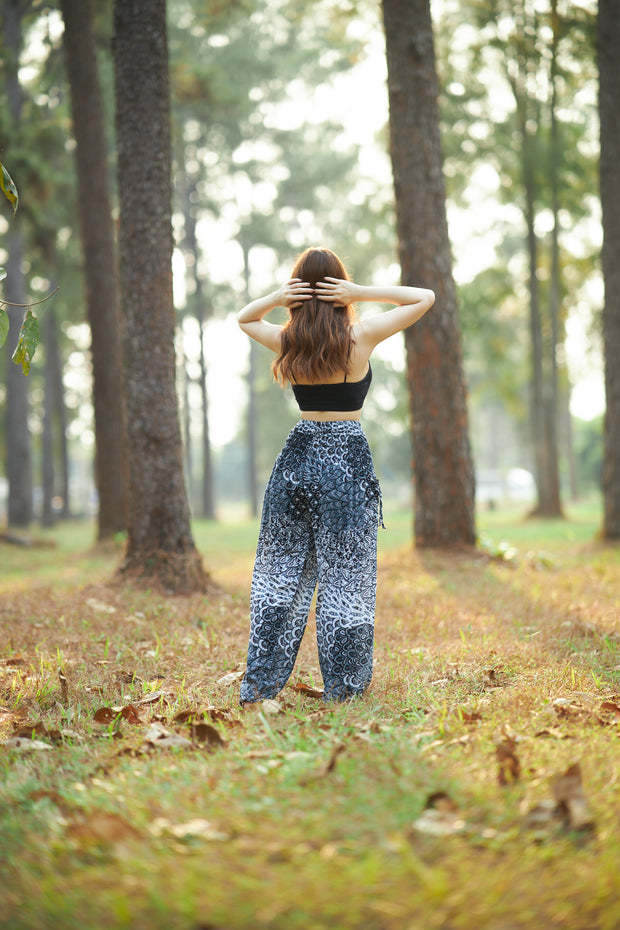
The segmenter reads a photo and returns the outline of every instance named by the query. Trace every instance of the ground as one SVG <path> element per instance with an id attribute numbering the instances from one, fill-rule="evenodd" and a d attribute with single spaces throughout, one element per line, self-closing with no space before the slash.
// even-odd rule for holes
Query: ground
<path id="1" fill-rule="evenodd" d="M 408 542 L 408 517 L 389 512 L 380 555 L 374 680 L 366 698 L 336 707 L 322 705 L 314 633 L 309 627 L 290 686 L 275 701 L 246 713 L 236 707 L 247 638 L 248 590 L 256 526 L 197 524 L 197 541 L 219 590 L 206 597 L 171 598 L 110 583 L 123 544 L 91 548 L 92 528 L 70 524 L 44 535 L 49 546 L 31 549 L 0 548 L 0 847 L 1 927 L 22 928 L 317 928 L 509 930 L 547 926 L 576 930 L 615 930 L 620 926 L 618 741 L 620 709 L 620 549 L 596 542 L 597 511 L 570 507 L 567 522 L 523 521 L 518 513 L 481 515 L 481 547 L 463 553 L 416 552 Z"/>

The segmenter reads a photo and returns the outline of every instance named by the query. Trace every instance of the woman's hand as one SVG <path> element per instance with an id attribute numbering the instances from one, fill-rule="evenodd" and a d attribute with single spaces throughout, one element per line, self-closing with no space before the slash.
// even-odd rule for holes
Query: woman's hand
<path id="1" fill-rule="evenodd" d="M 361 290 L 360 286 L 351 281 L 330 277 L 326 277 L 323 281 L 317 282 L 315 290 L 316 297 L 324 301 L 331 302 L 337 305 L 347 306 L 360 298 Z"/>
<path id="2" fill-rule="evenodd" d="M 277 306 L 284 306 L 290 309 L 294 309 L 302 305 L 303 302 L 312 298 L 314 294 L 313 290 L 308 282 L 302 282 L 298 277 L 290 280 L 276 292 Z"/>

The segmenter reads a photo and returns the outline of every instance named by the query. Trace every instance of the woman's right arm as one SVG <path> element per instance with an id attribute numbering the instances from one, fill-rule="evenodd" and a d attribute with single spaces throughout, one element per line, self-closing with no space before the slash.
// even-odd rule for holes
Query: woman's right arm
<path id="1" fill-rule="evenodd" d="M 280 351 L 280 344 L 282 327 L 268 322 L 263 319 L 271 310 L 281 306 L 291 309 L 297 306 L 302 302 L 312 297 L 312 290 L 307 282 L 302 282 L 298 279 L 291 279 L 289 282 L 267 296 L 252 301 L 243 308 L 237 315 L 237 320 L 240 327 L 245 333 L 256 341 L 277 353 Z"/>
<path id="2" fill-rule="evenodd" d="M 338 304 L 346 304 L 363 301 L 396 304 L 394 309 L 367 318 L 356 325 L 356 336 L 372 350 L 376 345 L 390 336 L 407 328 L 421 318 L 432 306 L 435 300 L 435 293 L 430 289 L 406 286 L 364 286 L 348 281 L 328 277 L 322 282 L 316 284 L 316 297 Z"/>

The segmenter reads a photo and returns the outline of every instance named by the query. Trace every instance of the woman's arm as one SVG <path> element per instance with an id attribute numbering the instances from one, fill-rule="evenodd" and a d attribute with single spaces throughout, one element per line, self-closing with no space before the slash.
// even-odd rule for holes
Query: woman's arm
<path id="1" fill-rule="evenodd" d="M 292 309 L 313 296 L 312 290 L 307 282 L 302 282 L 298 279 L 292 279 L 269 295 L 250 302 L 237 314 L 237 320 L 241 329 L 251 338 L 275 352 L 279 352 L 282 327 L 267 322 L 263 319 L 271 310 L 281 306 Z"/>
<path id="2" fill-rule="evenodd" d="M 430 289 L 406 286 L 362 286 L 349 281 L 326 277 L 324 281 L 317 283 L 316 294 L 318 298 L 338 304 L 346 304 L 362 301 L 396 304 L 395 309 L 369 317 L 356 325 L 356 335 L 371 348 L 390 336 L 409 327 L 423 316 L 432 306 L 435 300 L 435 293 Z"/>

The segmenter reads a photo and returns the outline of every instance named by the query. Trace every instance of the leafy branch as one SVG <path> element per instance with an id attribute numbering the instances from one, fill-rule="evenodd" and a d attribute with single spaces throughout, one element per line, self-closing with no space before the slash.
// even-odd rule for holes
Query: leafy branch
<path id="1" fill-rule="evenodd" d="M 9 317 L 4 307 L 8 306 L 23 307 L 26 311 L 20 330 L 16 347 L 12 357 L 14 363 L 21 366 L 25 376 L 30 372 L 30 363 L 36 350 L 39 340 L 39 324 L 37 316 L 32 310 L 33 302 L 26 304 L 17 304 L 4 300 L 0 300 L 0 347 L 5 343 L 9 330 Z M 12 206 L 14 216 L 18 206 L 19 198 L 16 186 L 4 165 L 0 161 L 0 186 L 7 199 Z M 38 301 L 34 302 L 35 305 L 41 303 L 50 298 L 59 288 L 55 288 L 50 294 Z M 5 268 L 0 268 L 0 281 L 4 280 L 7 274 Z"/>
<path id="2" fill-rule="evenodd" d="M 32 306 L 40 304 L 48 300 L 58 291 L 58 286 L 41 300 L 25 304 L 19 304 L 4 300 L 0 300 L 0 347 L 5 343 L 9 329 L 9 318 L 3 306 L 9 306 L 25 308 L 26 312 L 20 330 L 16 347 L 11 358 L 15 364 L 21 365 L 25 375 L 29 374 L 31 362 L 39 342 L 39 323 L 38 318 L 32 310 Z"/>

